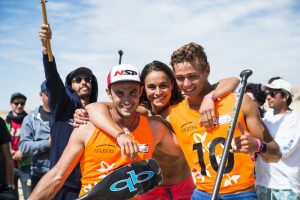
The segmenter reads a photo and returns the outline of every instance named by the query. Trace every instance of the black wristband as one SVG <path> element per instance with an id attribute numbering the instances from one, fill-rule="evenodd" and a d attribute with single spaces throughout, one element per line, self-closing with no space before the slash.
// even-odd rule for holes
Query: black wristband
<path id="1" fill-rule="evenodd" d="M 124 134 L 127 134 L 125 133 L 127 132 L 123 131 L 119 133 L 118 133 L 115 138 L 117 139 L 118 137 Z"/>
<path id="2" fill-rule="evenodd" d="M 265 153 L 267 150 L 267 144 L 264 142 L 263 142 L 260 147 L 260 152 L 258 153 Z"/>

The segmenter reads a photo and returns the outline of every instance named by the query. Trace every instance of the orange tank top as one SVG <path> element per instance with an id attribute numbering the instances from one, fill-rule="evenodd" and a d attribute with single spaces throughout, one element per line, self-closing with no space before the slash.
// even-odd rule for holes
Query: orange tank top
<path id="1" fill-rule="evenodd" d="M 94 131 L 85 148 L 84 153 L 80 161 L 80 165 L 82 176 L 81 181 L 82 185 L 80 193 L 80 196 L 84 194 L 88 191 L 93 187 L 111 172 L 116 169 L 127 164 L 131 163 L 131 161 L 125 157 L 121 157 L 120 149 L 115 139 L 106 133 L 101 130 L 97 128 Z M 154 147 L 154 143 L 151 129 L 147 118 L 143 116 L 138 116 L 140 117 L 138 127 L 131 133 L 131 137 L 137 142 L 139 148 L 139 152 L 136 161 L 142 160 L 147 158 L 151 158 L 153 153 Z"/>
<path id="2" fill-rule="evenodd" d="M 189 109 L 187 99 L 176 105 L 170 107 L 170 113 L 169 118 L 176 135 L 179 143 L 185 155 L 187 161 L 189 165 L 196 184 L 197 189 L 205 192 L 212 193 L 219 163 L 220 162 L 224 146 L 230 123 L 233 117 L 233 111 L 235 100 L 235 94 L 229 94 L 229 95 L 216 101 L 215 102 L 216 127 L 211 130 L 206 130 L 204 126 L 199 123 L 200 115 L 198 111 Z M 229 153 L 229 157 L 225 166 L 224 174 L 220 189 L 220 194 L 233 193 L 248 188 L 254 184 L 254 163 L 251 159 L 249 154 L 237 153 Z M 238 123 L 247 130 L 242 112 L 240 112 L 238 118 L 236 129 L 235 129 L 233 138 L 240 136 L 241 134 L 238 128 Z"/>

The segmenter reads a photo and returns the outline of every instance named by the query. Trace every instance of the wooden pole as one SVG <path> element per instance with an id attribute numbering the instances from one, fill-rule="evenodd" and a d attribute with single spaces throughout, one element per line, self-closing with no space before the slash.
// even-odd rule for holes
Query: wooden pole
<path id="1" fill-rule="evenodd" d="M 45 3 L 47 2 L 45 0 L 41 0 L 41 4 L 43 17 L 43 23 L 48 25 L 47 15 Z M 47 46 L 48 58 L 49 62 L 52 62 L 53 61 L 53 57 L 51 47 L 50 39 L 48 39 L 47 42 Z"/>

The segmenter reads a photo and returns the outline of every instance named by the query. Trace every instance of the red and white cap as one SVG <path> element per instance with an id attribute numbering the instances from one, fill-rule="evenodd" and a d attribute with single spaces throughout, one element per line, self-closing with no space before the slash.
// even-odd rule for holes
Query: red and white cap
<path id="1" fill-rule="evenodd" d="M 132 81 L 136 82 L 141 83 L 140 78 L 140 74 L 138 68 L 132 65 L 126 64 L 121 64 L 113 67 L 112 68 L 109 73 L 107 79 L 107 87 L 110 87 L 110 85 L 117 82 L 126 81 Z"/>

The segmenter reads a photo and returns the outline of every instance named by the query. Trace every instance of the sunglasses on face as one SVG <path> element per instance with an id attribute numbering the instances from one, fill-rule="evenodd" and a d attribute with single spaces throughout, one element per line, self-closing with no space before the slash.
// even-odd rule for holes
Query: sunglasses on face
<path id="1" fill-rule="evenodd" d="M 273 99 L 277 94 L 281 92 L 280 90 L 276 90 L 278 91 L 274 90 L 272 91 L 266 91 L 266 96 L 270 95 Z"/>
<path id="2" fill-rule="evenodd" d="M 13 102 L 14 105 L 18 106 L 19 105 L 24 106 L 25 104 L 25 102 Z"/>
<path id="3" fill-rule="evenodd" d="M 91 83 L 92 82 L 92 78 L 90 77 L 74 77 L 72 80 L 73 82 L 78 84 L 81 83 L 82 79 L 83 80 L 87 83 Z"/>

